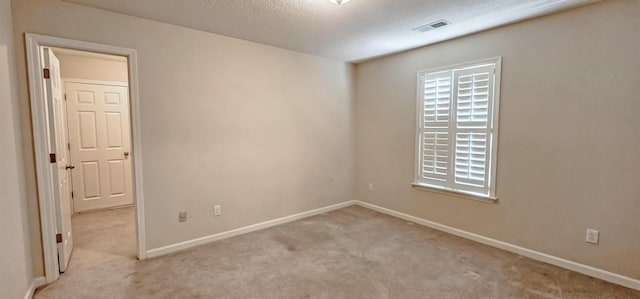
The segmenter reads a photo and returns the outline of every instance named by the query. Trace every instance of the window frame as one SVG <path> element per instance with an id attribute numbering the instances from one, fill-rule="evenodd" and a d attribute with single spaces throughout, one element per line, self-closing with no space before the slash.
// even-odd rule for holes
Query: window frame
<path id="1" fill-rule="evenodd" d="M 494 57 L 439 67 L 431 68 L 418 71 L 416 82 L 416 118 L 414 174 L 414 180 L 412 184 L 417 189 L 435 191 L 485 201 L 496 201 L 496 185 L 499 120 L 501 73 L 502 56 Z M 495 68 L 493 87 L 493 97 L 491 113 L 491 118 L 489 122 L 491 137 L 488 145 L 492 147 L 487 151 L 489 155 L 487 164 L 488 170 L 487 186 L 488 192 L 484 193 L 453 187 L 454 184 L 447 183 L 448 186 L 427 183 L 422 180 L 422 147 L 421 136 L 424 131 L 424 77 L 430 74 L 445 72 L 451 72 L 451 86 L 450 119 L 449 129 L 453 134 L 449 136 L 450 140 L 450 145 L 448 175 L 449 180 L 455 179 L 452 173 L 455 169 L 455 165 L 453 162 L 455 159 L 455 134 L 458 130 L 455 126 L 454 118 L 456 111 L 457 97 L 452 94 L 456 93 L 453 89 L 455 74 L 456 71 L 478 67 L 486 64 L 493 64 Z"/>

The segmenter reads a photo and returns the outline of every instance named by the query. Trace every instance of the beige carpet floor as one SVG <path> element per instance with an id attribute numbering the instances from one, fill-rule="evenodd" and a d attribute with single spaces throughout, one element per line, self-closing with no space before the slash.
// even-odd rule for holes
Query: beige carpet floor
<path id="1" fill-rule="evenodd" d="M 76 215 L 72 218 L 76 244 L 68 271 L 56 282 L 37 291 L 35 299 L 52 298 L 640 298 L 639 292 L 437 231 L 359 207 L 354 206 L 264 230 L 212 243 L 162 257 L 141 261 L 135 259 L 134 213 L 132 208 Z"/>

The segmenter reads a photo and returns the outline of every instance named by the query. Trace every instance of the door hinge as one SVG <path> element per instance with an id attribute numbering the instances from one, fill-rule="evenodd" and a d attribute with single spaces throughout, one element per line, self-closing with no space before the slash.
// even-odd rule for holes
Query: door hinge
<path id="1" fill-rule="evenodd" d="M 65 92 L 64 97 L 65 102 L 67 99 L 67 95 Z"/>
<path id="2" fill-rule="evenodd" d="M 57 162 L 56 158 L 56 154 L 54 153 L 50 153 L 49 155 L 49 159 L 50 163 L 55 163 Z"/>
<path id="3" fill-rule="evenodd" d="M 71 191 L 71 196 L 73 200 L 74 197 L 74 193 L 75 192 Z"/>
<path id="4" fill-rule="evenodd" d="M 57 233 L 59 234 L 56 234 L 56 241 L 57 243 L 61 243 L 63 242 L 62 238 L 62 234 L 61 233 Z"/>
<path id="5" fill-rule="evenodd" d="M 68 144 L 68 150 L 70 150 L 70 142 L 68 142 L 67 146 Z"/>
<path id="6" fill-rule="evenodd" d="M 44 68 L 43 71 L 43 78 L 46 79 L 50 79 L 50 70 L 48 68 Z"/>

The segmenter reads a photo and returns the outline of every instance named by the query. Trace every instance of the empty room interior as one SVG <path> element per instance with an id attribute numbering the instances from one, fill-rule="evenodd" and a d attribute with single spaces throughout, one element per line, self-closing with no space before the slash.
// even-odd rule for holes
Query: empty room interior
<path id="1" fill-rule="evenodd" d="M 204 0 L 0 0 L 0 152 L 6 161 L 0 172 L 0 227 L 5 249 L 0 260 L 0 298 L 640 298 L 640 0 L 400 0 Z"/>

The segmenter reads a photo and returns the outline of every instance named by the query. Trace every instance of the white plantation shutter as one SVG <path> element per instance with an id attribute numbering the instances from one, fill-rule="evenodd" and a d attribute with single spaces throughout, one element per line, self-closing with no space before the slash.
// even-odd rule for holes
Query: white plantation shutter
<path id="1" fill-rule="evenodd" d="M 495 62 L 487 62 L 455 68 L 449 70 L 429 73 L 420 73 L 419 99 L 419 129 L 418 135 L 419 145 L 416 183 L 423 185 L 488 196 L 493 196 L 492 186 L 494 150 L 496 139 L 494 133 L 494 125 L 498 123 L 493 114 L 497 107 L 495 102 L 496 70 L 500 60 L 496 58 Z"/>
<path id="2" fill-rule="evenodd" d="M 451 81 L 451 71 L 426 75 L 424 78 L 424 121 L 425 127 L 429 127 L 448 128 L 450 120 L 452 82 Z"/>
<path id="3" fill-rule="evenodd" d="M 477 67 L 456 71 L 454 76 L 456 95 L 456 124 L 458 128 L 487 128 L 489 125 L 489 114 L 490 108 L 489 95 L 493 93 L 493 74 L 495 67 L 492 65 Z"/>
<path id="4" fill-rule="evenodd" d="M 450 151 L 451 141 L 450 134 L 452 91 L 451 71 L 429 74 L 423 77 L 422 104 L 422 124 L 421 143 L 422 147 L 421 154 L 421 181 L 426 182 L 433 181 L 440 182 L 447 181 L 449 174 L 449 166 L 451 158 Z"/>
<path id="5" fill-rule="evenodd" d="M 484 191 L 488 168 L 487 161 L 488 155 L 487 151 L 489 147 L 487 140 L 487 134 L 483 133 L 472 133 L 456 133 L 454 166 L 455 168 L 454 176 L 456 184 L 468 185 L 479 188 L 478 191 Z"/>
<path id="6" fill-rule="evenodd" d="M 449 153 L 449 139 L 448 132 L 442 132 L 432 131 L 423 133 L 423 155 L 422 174 L 425 180 L 430 180 L 446 181 L 448 174 L 450 156 Z"/>
<path id="7" fill-rule="evenodd" d="M 455 112 L 455 121 L 456 133 L 454 150 L 455 154 L 454 163 L 454 184 L 460 189 L 479 192 L 484 194 L 488 192 L 489 162 L 491 146 L 492 129 L 490 120 L 492 108 L 494 72 L 495 65 L 491 64 L 455 71 L 453 80 L 455 89 L 454 96 L 456 105 Z"/>

